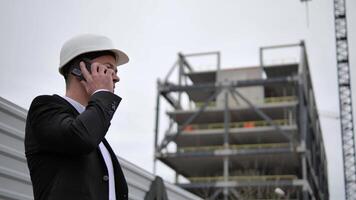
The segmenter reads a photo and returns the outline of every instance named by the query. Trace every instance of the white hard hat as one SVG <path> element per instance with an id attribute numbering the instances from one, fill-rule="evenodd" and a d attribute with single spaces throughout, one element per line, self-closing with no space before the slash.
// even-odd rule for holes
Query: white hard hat
<path id="1" fill-rule="evenodd" d="M 277 187 L 277 189 L 276 187 L 274 192 L 279 196 L 284 196 L 285 194 L 285 193 L 281 188 Z"/>
<path id="2" fill-rule="evenodd" d="M 62 75 L 62 68 L 70 61 L 74 58 L 82 54 L 91 52 L 104 51 L 110 51 L 114 53 L 116 57 L 116 65 L 118 66 L 127 63 L 129 60 L 128 56 L 122 51 L 115 48 L 111 40 L 105 36 L 89 34 L 82 34 L 84 35 L 79 35 L 72 38 L 65 42 L 61 49 L 60 56 L 60 62 L 59 71 Z"/>

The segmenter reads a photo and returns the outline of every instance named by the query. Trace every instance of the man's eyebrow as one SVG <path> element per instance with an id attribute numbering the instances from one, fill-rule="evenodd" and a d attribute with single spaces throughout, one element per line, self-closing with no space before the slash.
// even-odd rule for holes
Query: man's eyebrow
<path id="1" fill-rule="evenodd" d="M 105 65 L 108 65 L 108 68 L 113 69 L 115 72 L 116 74 L 118 71 L 116 67 L 115 69 L 115 66 L 113 64 L 109 63 L 105 63 Z"/>
<path id="2" fill-rule="evenodd" d="M 114 68 L 114 65 L 110 63 L 105 63 L 105 65 L 109 65 L 110 68 Z"/>

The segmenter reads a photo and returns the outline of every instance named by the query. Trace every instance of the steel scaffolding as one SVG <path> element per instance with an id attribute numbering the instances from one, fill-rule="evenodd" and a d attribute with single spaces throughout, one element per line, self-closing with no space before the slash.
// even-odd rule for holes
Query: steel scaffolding
<path id="1" fill-rule="evenodd" d="M 264 47 L 260 49 L 260 66 L 253 68 L 245 68 L 245 73 L 250 73 L 251 78 L 235 78 L 234 74 L 244 74 L 240 69 L 228 70 L 220 68 L 220 52 L 214 52 L 185 55 L 179 53 L 177 60 L 164 80 L 157 82 L 157 97 L 154 146 L 155 150 L 154 157 L 155 162 L 159 160 L 176 171 L 176 184 L 207 199 L 300 199 L 329 199 L 327 172 L 327 164 L 324 147 L 309 69 L 304 42 L 298 44 Z M 264 53 L 270 49 L 300 48 L 300 62 L 269 65 L 264 63 Z M 205 71 L 201 72 L 194 70 L 188 59 L 193 56 L 216 56 L 216 70 Z M 160 141 L 159 121 L 160 117 L 161 98 L 165 99 L 173 109 L 166 112 L 169 120 L 169 126 Z M 169 79 L 175 69 L 178 73 L 178 83 L 169 82 Z M 284 196 L 279 196 L 274 192 L 277 188 L 286 192 Z M 181 182 L 178 177 L 185 177 L 185 181 Z M 168 146 L 173 143 L 173 148 Z"/>

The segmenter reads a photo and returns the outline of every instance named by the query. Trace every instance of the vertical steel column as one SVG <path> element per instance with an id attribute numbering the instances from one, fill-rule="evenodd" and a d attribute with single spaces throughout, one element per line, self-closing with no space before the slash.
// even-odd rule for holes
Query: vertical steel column
<path id="1" fill-rule="evenodd" d="M 263 52 L 264 48 L 262 47 L 260 47 L 259 52 L 259 56 L 260 66 L 263 71 L 264 71 L 264 67 L 263 56 Z"/>
<path id="2" fill-rule="evenodd" d="M 221 68 L 221 53 L 219 52 L 217 52 L 217 70 L 218 72 Z"/>
<path id="3" fill-rule="evenodd" d="M 182 86 L 182 80 L 183 70 L 184 66 L 183 55 L 179 54 L 178 57 L 179 60 L 178 65 L 179 69 L 178 67 L 178 85 L 181 86 Z M 180 90 L 178 93 L 178 105 L 181 105 L 181 99 L 182 93 Z"/>
<path id="4" fill-rule="evenodd" d="M 264 66 L 263 55 L 264 48 L 262 47 L 260 47 L 259 52 L 259 61 L 260 67 L 262 71 L 262 78 L 267 78 L 267 76 L 265 72 Z"/>
<path id="5" fill-rule="evenodd" d="M 158 150 L 158 143 L 159 127 L 159 123 L 160 105 L 160 92 L 159 88 L 157 88 L 158 92 L 157 91 L 156 102 L 156 108 L 155 125 L 155 130 L 154 147 L 154 157 L 153 170 L 153 174 L 156 174 L 156 163 L 157 159 L 156 158 L 156 154 Z M 157 81 L 157 84 L 159 84 L 159 81 Z"/>
<path id="6" fill-rule="evenodd" d="M 304 149 L 306 146 L 306 141 L 308 125 L 308 109 L 306 104 L 310 105 L 308 104 L 311 102 L 306 102 L 306 99 L 304 95 L 304 85 L 302 85 L 306 83 L 306 80 L 303 79 L 306 76 L 302 76 L 301 74 L 298 76 L 298 84 L 296 88 L 298 92 L 298 115 L 299 113 L 298 120 L 299 121 L 298 126 L 300 131 L 299 134 L 299 140 L 300 144 Z M 307 73 L 305 71 L 301 71 L 301 73 Z"/>
<path id="7" fill-rule="evenodd" d="M 180 79 L 179 85 L 181 85 L 182 78 L 182 74 L 181 70 L 183 69 L 183 65 L 179 65 L 179 78 L 180 76 L 179 81 Z M 174 181 L 176 181 L 173 183 L 178 184 L 179 175 L 176 170 L 174 170 L 175 172 L 175 177 Z M 178 101 L 180 106 L 181 104 L 181 92 L 179 92 L 179 99 Z M 177 153 L 179 150 L 178 144 L 176 148 Z M 182 63 L 181 61 L 180 63 Z M 178 127 L 177 129 L 179 129 Z M 178 131 L 179 133 L 179 130 Z"/>
<path id="8" fill-rule="evenodd" d="M 309 199 L 309 195 L 308 191 L 303 189 L 303 193 L 302 191 L 303 196 L 303 200 L 309 200 L 310 198 Z M 303 188 L 304 188 L 304 187 L 303 186 Z"/>
<path id="9" fill-rule="evenodd" d="M 308 152 L 312 152 L 312 149 L 308 150 L 306 146 L 307 137 L 310 137 L 310 134 L 307 134 L 309 125 L 308 116 L 308 107 L 312 103 L 307 101 L 310 99 L 305 96 L 308 95 L 308 91 L 304 89 L 310 89 L 304 86 L 308 83 L 306 79 L 305 73 L 307 73 L 307 69 L 306 65 L 307 65 L 304 42 L 302 41 L 300 45 L 301 49 L 301 57 L 298 72 L 299 73 L 298 80 L 296 88 L 298 96 L 298 119 L 299 139 L 300 145 L 303 150 L 303 152 L 301 155 L 302 177 L 305 182 L 308 182 L 308 172 L 307 168 L 308 168 L 307 160 Z M 309 192 L 307 186 L 303 184 L 302 190 L 303 200 L 309 200 Z"/>
<path id="10" fill-rule="evenodd" d="M 336 43 L 336 54 L 338 75 L 339 97 L 340 110 L 341 132 L 343 156 L 344 172 L 345 194 L 346 200 L 356 200 L 356 164 L 355 145 L 354 126 L 352 109 L 352 97 L 350 69 L 349 60 L 348 41 L 347 30 L 346 7 L 346 0 L 334 0 L 335 33 Z"/>
<path id="11" fill-rule="evenodd" d="M 225 102 L 224 113 L 224 146 L 225 150 L 228 150 L 229 148 L 229 134 L 230 118 L 229 107 L 228 103 L 228 99 L 229 89 L 225 89 L 224 93 L 225 97 L 224 98 Z M 224 176 L 224 181 L 226 184 L 229 180 L 229 157 L 227 156 L 225 156 L 223 162 L 224 172 L 223 170 Z M 223 190 L 224 200 L 228 200 L 229 192 L 229 188 L 226 186 L 225 185 Z"/>
<path id="12" fill-rule="evenodd" d="M 307 108 L 305 104 L 305 101 L 303 89 L 303 85 L 302 85 L 304 81 L 301 78 L 303 76 L 299 76 L 298 86 L 299 106 L 298 111 L 299 109 L 299 120 L 298 127 L 300 136 L 299 138 L 300 146 L 302 147 L 303 151 L 301 155 L 302 176 L 303 180 L 308 183 L 308 178 L 307 167 L 308 167 L 307 163 L 307 159 L 306 157 L 309 151 L 307 150 L 306 145 L 306 141 L 307 137 L 311 137 L 307 133 L 309 123 L 308 122 L 308 112 Z M 304 200 L 309 199 L 309 192 L 308 190 L 304 185 L 302 189 L 303 191 Z"/>

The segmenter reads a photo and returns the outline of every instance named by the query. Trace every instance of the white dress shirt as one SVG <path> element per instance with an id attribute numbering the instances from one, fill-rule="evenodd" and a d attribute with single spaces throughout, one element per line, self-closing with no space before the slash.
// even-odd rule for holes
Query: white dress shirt
<path id="1" fill-rule="evenodd" d="M 103 143 L 101 142 L 99 145 L 100 150 L 105 162 L 107 168 L 109 179 L 109 200 L 116 200 L 115 186 L 115 182 L 113 166 L 111 157 L 109 152 Z M 78 102 L 66 96 L 63 96 L 64 99 L 68 101 L 71 105 L 75 107 L 76 110 L 80 113 L 84 112 L 85 111 L 85 107 Z"/>

